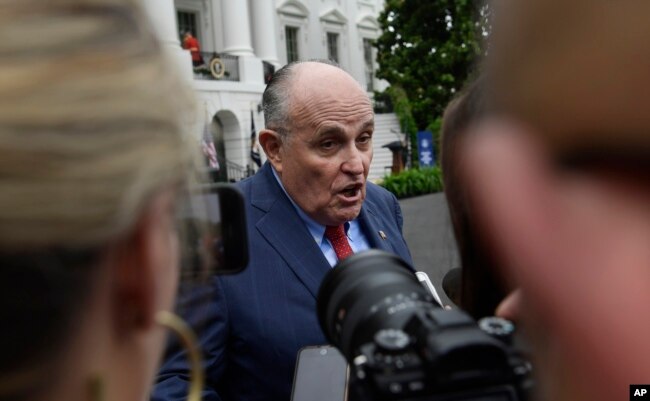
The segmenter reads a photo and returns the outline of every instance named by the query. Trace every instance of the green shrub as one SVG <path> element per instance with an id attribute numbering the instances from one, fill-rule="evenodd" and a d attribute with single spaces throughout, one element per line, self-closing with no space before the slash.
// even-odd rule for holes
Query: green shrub
<path id="1" fill-rule="evenodd" d="M 380 184 L 383 187 L 394 194 L 398 198 L 405 198 L 443 191 L 442 173 L 439 167 L 427 168 L 403 170 L 400 174 L 385 176 Z"/>

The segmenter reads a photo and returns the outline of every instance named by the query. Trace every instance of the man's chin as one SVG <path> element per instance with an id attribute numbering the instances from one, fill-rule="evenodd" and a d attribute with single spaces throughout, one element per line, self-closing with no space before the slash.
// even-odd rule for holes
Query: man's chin
<path id="1" fill-rule="evenodd" d="M 352 207 L 348 207 L 341 209 L 336 213 L 335 220 L 340 224 L 356 219 L 360 213 L 361 209 L 361 205 Z"/>

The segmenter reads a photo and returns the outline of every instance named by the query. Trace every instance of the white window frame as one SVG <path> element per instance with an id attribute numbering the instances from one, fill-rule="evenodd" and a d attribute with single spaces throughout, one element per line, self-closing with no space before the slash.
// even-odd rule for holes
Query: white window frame
<path id="1" fill-rule="evenodd" d="M 288 61 L 287 47 L 286 38 L 286 26 L 298 28 L 297 43 L 297 48 L 299 60 L 304 59 L 307 48 L 309 13 L 308 8 L 298 0 L 287 0 L 275 9 L 278 14 L 280 33 L 280 41 L 283 45 L 279 46 L 282 50 L 280 57 L 283 57 L 285 65 Z M 228 0 L 231 1 L 243 1 L 241 0 Z"/>
<path id="2" fill-rule="evenodd" d="M 284 25 L 284 34 L 285 52 L 286 62 L 289 63 L 293 61 L 297 61 L 301 59 L 300 44 L 299 45 L 300 39 L 300 27 L 289 25 Z M 288 30 L 295 32 L 295 59 L 291 60 L 290 61 L 289 42 L 289 38 L 287 34 Z"/>
<path id="3" fill-rule="evenodd" d="M 337 32 L 327 31 L 325 32 L 326 38 L 326 48 L 327 58 L 335 62 L 340 64 L 341 60 L 341 46 L 340 44 L 341 40 L 340 36 L 342 36 Z"/>
<path id="4" fill-rule="evenodd" d="M 215 34 L 214 30 L 215 26 L 211 9 L 213 5 L 206 1 L 188 0 L 174 0 L 175 12 L 176 20 L 178 11 L 192 13 L 196 14 L 197 33 L 196 37 L 199 41 L 202 51 L 211 51 L 216 50 L 216 45 L 214 36 Z"/>
<path id="5" fill-rule="evenodd" d="M 182 37 L 183 31 L 185 31 L 185 28 L 181 27 L 180 22 L 178 18 L 178 14 L 181 13 L 190 14 L 194 16 L 195 31 L 194 36 L 198 39 L 201 44 L 202 40 L 201 28 L 200 17 L 200 13 L 197 11 L 192 9 L 178 8 L 177 7 L 175 16 L 177 24 L 179 37 L 182 43 L 183 38 Z"/>
<path id="6" fill-rule="evenodd" d="M 334 34 L 338 35 L 338 41 L 337 45 L 338 49 L 338 60 L 337 62 L 341 68 L 345 69 L 349 66 L 348 53 L 349 55 L 347 29 L 348 19 L 338 7 L 334 7 L 327 10 L 320 15 L 322 38 L 323 58 L 329 59 L 329 47 L 328 34 Z"/>
<path id="7" fill-rule="evenodd" d="M 380 86 L 381 80 L 376 79 L 376 73 L 378 66 L 376 59 L 377 55 L 377 51 L 373 46 L 372 50 L 372 57 L 373 63 L 372 67 L 373 78 L 371 83 L 365 82 L 367 79 L 367 74 L 365 58 L 365 53 L 364 40 L 376 41 L 378 39 L 380 32 L 379 25 L 375 17 L 371 15 L 363 15 L 357 21 L 357 26 L 359 34 L 359 39 L 358 46 L 362 59 L 364 79 L 366 89 L 368 89 L 369 83 L 373 90 L 383 90 Z"/>
<path id="8" fill-rule="evenodd" d="M 375 39 L 372 39 L 368 37 L 362 37 L 362 49 L 364 72 L 364 78 L 367 92 L 373 92 L 376 88 L 376 71 L 377 67 L 376 58 L 376 49 L 370 45 L 370 53 L 371 58 L 370 73 L 372 74 L 372 78 L 371 82 L 368 82 L 368 75 L 369 71 L 368 68 L 369 66 L 366 60 L 366 43 L 370 42 L 374 42 Z"/>

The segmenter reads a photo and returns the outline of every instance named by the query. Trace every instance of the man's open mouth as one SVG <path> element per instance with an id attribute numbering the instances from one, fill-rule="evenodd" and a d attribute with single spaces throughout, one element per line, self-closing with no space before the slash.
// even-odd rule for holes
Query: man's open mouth
<path id="1" fill-rule="evenodd" d="M 346 187 L 340 192 L 343 196 L 348 197 L 350 198 L 355 197 L 360 193 L 362 186 L 362 184 L 354 184 Z"/>

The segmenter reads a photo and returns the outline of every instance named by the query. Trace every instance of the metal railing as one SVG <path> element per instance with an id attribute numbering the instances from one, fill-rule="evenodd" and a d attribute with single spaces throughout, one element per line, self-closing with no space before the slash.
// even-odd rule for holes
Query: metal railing
<path id="1" fill-rule="evenodd" d="M 226 164 L 228 181 L 233 182 L 239 181 L 251 175 L 251 172 L 248 167 L 245 167 L 236 163 L 226 160 Z"/>
<path id="2" fill-rule="evenodd" d="M 200 52 L 202 57 L 203 63 L 200 65 L 193 67 L 194 75 L 196 79 L 206 80 L 239 81 L 239 57 L 223 53 L 209 52 Z"/>
<path id="3" fill-rule="evenodd" d="M 246 178 L 256 173 L 249 167 L 240 165 L 226 159 L 225 161 L 219 158 L 221 168 L 215 168 L 207 167 L 203 170 L 210 182 L 236 182 Z"/>

